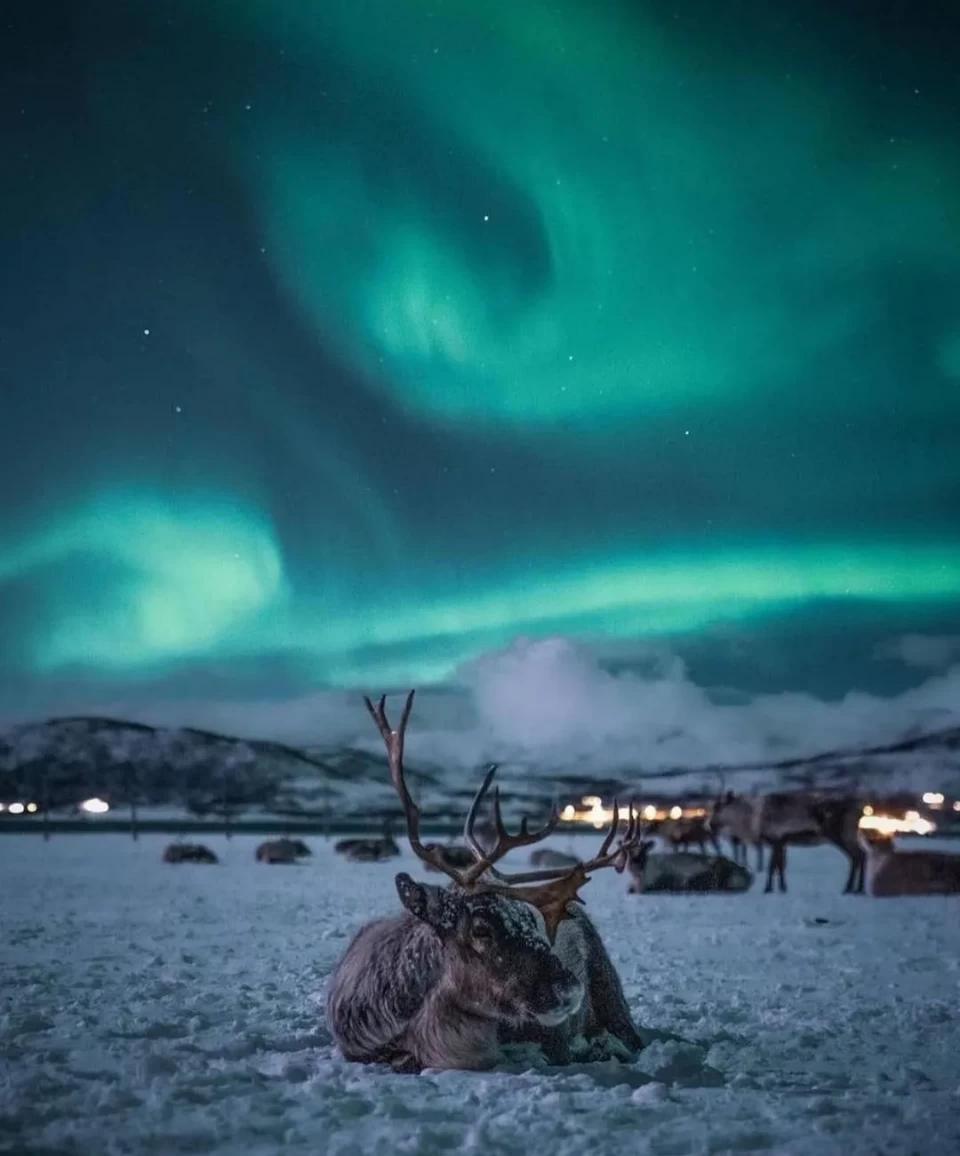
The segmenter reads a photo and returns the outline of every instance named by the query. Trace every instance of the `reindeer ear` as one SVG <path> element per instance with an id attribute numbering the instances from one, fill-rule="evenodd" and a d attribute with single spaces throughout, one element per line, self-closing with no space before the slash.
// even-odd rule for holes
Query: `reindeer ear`
<path id="1" fill-rule="evenodd" d="M 449 895 L 443 887 L 418 883 L 405 873 L 400 873 L 394 878 L 397 892 L 403 906 L 418 919 L 426 923 L 439 932 L 449 930 L 455 925 L 456 917 Z"/>

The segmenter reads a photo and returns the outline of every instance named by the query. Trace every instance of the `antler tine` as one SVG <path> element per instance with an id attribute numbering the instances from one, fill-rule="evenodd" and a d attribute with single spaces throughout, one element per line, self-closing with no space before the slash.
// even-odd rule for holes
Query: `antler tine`
<path id="1" fill-rule="evenodd" d="M 447 865 L 438 851 L 426 847 L 421 843 L 419 834 L 421 813 L 412 796 L 406 783 L 403 765 L 404 739 L 415 696 L 415 690 L 409 690 L 399 725 L 395 731 L 391 726 L 386 714 L 386 696 L 382 695 L 375 707 L 369 697 L 364 696 L 365 703 L 384 740 L 387 750 L 391 780 L 400 799 L 404 814 L 410 846 L 417 857 L 435 867 L 458 882 L 462 882 L 461 873 Z"/>
<path id="2" fill-rule="evenodd" d="M 531 833 L 526 816 L 521 822 L 519 831 L 514 835 L 509 832 L 503 820 L 499 789 L 494 790 L 494 823 L 497 839 L 495 846 L 487 851 L 481 848 L 473 833 L 471 817 L 474 821 L 480 798 L 492 779 L 496 767 L 494 765 L 486 776 L 482 789 L 475 798 L 468 821 L 470 829 L 467 839 L 475 855 L 479 854 L 477 862 L 465 871 L 464 883 L 475 882 L 488 871 L 494 878 L 502 880 L 509 878 L 494 870 L 494 865 L 513 849 L 539 842 L 554 831 L 560 820 L 560 813 L 554 803 L 545 825 Z"/>
<path id="3" fill-rule="evenodd" d="M 485 858 L 486 853 L 476 837 L 474 830 L 481 804 L 488 790 L 498 768 L 498 764 L 492 762 L 488 767 L 483 780 L 473 799 L 465 821 L 464 830 L 464 840 L 479 862 Z"/>
<path id="4" fill-rule="evenodd" d="M 581 866 L 586 873 L 611 865 L 619 874 L 624 870 L 630 850 L 636 846 L 641 833 L 638 811 L 634 799 L 629 803 L 627 826 L 623 836 L 618 842 L 614 850 L 610 850 L 614 834 L 619 825 L 619 810 L 617 810 L 614 823 L 597 856 Z"/>
<path id="5" fill-rule="evenodd" d="M 608 852 L 611 845 L 619 830 L 620 824 L 620 811 L 618 798 L 615 796 L 613 800 L 613 813 L 611 825 L 602 844 L 597 858 L 603 858 Z"/>

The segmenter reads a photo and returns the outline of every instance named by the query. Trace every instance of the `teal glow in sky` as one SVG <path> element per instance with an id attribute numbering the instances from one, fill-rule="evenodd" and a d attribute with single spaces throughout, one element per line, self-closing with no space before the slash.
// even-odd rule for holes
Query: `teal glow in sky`
<path id="1" fill-rule="evenodd" d="M 462 664 L 519 636 L 573 635 L 611 656 L 652 641 L 681 653 L 700 684 L 838 695 L 853 688 L 902 689 L 923 672 L 877 655 L 899 636 L 953 637 L 960 623 L 960 89 L 942 54 L 950 20 L 930 6 L 742 2 L 733 21 L 707 3 L 371 2 L 112 5 L 97 1 L 16 14 L 4 49 L 16 93 L 4 116 L 15 164 L 8 189 L 0 325 L 0 634 L 0 718 L 114 703 L 133 713 L 155 697 L 282 699 L 314 689 L 449 680 Z"/>

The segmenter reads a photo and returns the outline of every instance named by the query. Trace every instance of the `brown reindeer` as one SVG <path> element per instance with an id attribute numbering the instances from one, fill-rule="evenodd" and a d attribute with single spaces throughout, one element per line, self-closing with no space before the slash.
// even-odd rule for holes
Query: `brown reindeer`
<path id="1" fill-rule="evenodd" d="M 708 822 L 708 817 L 700 816 L 692 816 L 675 819 L 669 818 L 663 820 L 651 830 L 663 840 L 676 852 L 686 852 L 691 844 L 696 844 L 701 855 L 705 854 L 707 845 L 711 846 L 716 855 L 720 855 L 720 847 L 715 833 Z"/>
<path id="2" fill-rule="evenodd" d="M 705 825 L 717 835 L 726 835 L 731 842 L 734 861 L 743 866 L 747 866 L 747 847 L 751 844 L 755 846 L 756 854 L 756 867 L 759 872 L 764 868 L 763 843 L 756 837 L 754 813 L 756 800 L 736 795 L 733 791 L 722 792 L 714 804 L 705 821 Z"/>
<path id="3" fill-rule="evenodd" d="M 710 820 L 713 830 L 735 832 L 743 840 L 770 847 L 765 893 L 772 892 L 776 876 L 781 892 L 786 891 L 785 875 L 788 845 L 806 846 L 828 843 L 838 848 L 848 859 L 849 867 L 844 893 L 863 892 L 863 853 L 857 842 L 857 832 L 863 805 L 854 797 L 816 798 L 806 794 L 770 794 L 753 798 L 742 798 L 729 791 L 714 807 Z"/>
<path id="4" fill-rule="evenodd" d="M 442 844 L 430 842 L 425 844 L 425 848 L 431 853 L 431 860 L 425 863 L 426 870 L 433 872 L 441 872 L 449 874 L 450 870 L 462 870 L 472 865 L 475 860 L 474 852 L 465 845 L 453 843 Z"/>
<path id="5" fill-rule="evenodd" d="M 631 881 L 627 892 L 632 894 L 664 892 L 743 892 L 750 888 L 753 877 L 746 867 L 720 855 L 695 854 L 679 851 L 668 854 L 651 854 L 653 840 L 645 840 L 630 853 L 628 865 Z"/>
<path id="6" fill-rule="evenodd" d="M 531 853 L 530 861 L 532 865 L 541 867 L 562 868 L 571 869 L 582 861 L 572 854 L 555 850 L 551 848 L 538 848 Z"/>
<path id="7" fill-rule="evenodd" d="M 470 806 L 463 835 L 475 858 L 467 868 L 453 868 L 420 840 L 420 812 L 407 789 L 403 767 L 403 744 L 414 696 L 410 691 L 398 729 L 390 728 L 384 703 L 365 702 L 387 746 L 391 778 L 403 805 L 411 849 L 426 864 L 432 863 L 453 880 L 448 888 L 418 883 L 404 872 L 396 876 L 397 893 L 405 910 L 397 916 L 378 919 L 361 928 L 335 970 L 328 988 L 326 1016 L 335 1040 L 348 1061 L 389 1063 L 399 1071 L 418 1071 L 425 1067 L 479 1069 L 496 1063 L 501 1043 L 538 1043 L 552 1062 L 612 1055 L 625 1057 L 643 1045 L 626 1005 L 619 979 L 594 927 L 578 903 L 578 894 L 592 872 L 611 865 L 621 872 L 639 833 L 634 811 L 621 838 L 616 817 L 595 858 L 570 868 L 505 875 L 497 866 L 510 850 L 539 842 L 555 829 L 560 819 L 555 807 L 544 829 L 530 832 L 524 819 L 517 834 L 505 829 L 497 791 L 493 794 L 494 844 L 482 847 L 474 832 L 478 814 L 496 769 L 489 769 Z"/>
<path id="8" fill-rule="evenodd" d="M 866 832 L 860 832 L 860 845 L 865 857 L 865 871 L 868 894 L 878 897 L 960 894 L 960 854 L 928 850 L 896 851 L 893 836 L 885 837 L 874 832 L 868 836 Z"/>
<path id="9" fill-rule="evenodd" d="M 275 840 L 268 840 L 258 846 L 255 853 L 256 861 L 271 864 L 287 864 L 296 863 L 298 859 L 311 855 L 310 848 L 300 839 L 280 838 Z"/>
<path id="10" fill-rule="evenodd" d="M 340 840 L 334 845 L 334 850 L 352 861 L 361 862 L 380 862 L 398 856 L 401 849 L 391 837 L 382 838 L 356 838 Z"/>
<path id="11" fill-rule="evenodd" d="M 167 863 L 179 863 L 190 862 L 210 864 L 215 864 L 219 862 L 215 853 L 204 845 L 183 843 L 174 843 L 167 846 L 163 854 L 163 861 Z"/>

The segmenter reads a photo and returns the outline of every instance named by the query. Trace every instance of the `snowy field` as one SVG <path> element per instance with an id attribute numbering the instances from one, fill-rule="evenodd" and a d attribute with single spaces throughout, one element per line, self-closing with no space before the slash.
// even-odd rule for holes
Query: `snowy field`
<path id="1" fill-rule="evenodd" d="M 693 896 L 627 897 L 624 878 L 601 872 L 585 891 L 589 911 L 604 934 L 637 1022 L 656 1039 L 635 1061 L 548 1069 L 534 1057 L 515 1059 L 495 1072 L 400 1074 L 345 1063 L 332 1049 L 321 1006 L 326 977 L 354 931 L 367 917 L 396 910 L 394 864 L 345 864 L 322 839 L 313 839 L 314 859 L 301 867 L 267 867 L 253 862 L 254 839 L 207 839 L 223 860 L 219 867 L 163 865 L 165 837 L 81 836 L 0 836 L 3 888 L 0 978 L 0 1151 L 31 1154 L 181 1153 L 443 1153 L 457 1150 L 578 1156 L 618 1153 L 944 1153 L 960 1151 L 960 898 L 874 900 L 840 895 L 846 865 L 831 848 L 790 850 L 789 895 Z"/>

